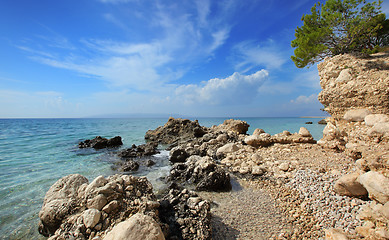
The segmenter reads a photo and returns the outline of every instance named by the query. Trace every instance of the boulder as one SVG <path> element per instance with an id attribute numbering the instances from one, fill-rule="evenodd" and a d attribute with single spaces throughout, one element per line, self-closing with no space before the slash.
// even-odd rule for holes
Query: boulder
<path id="1" fill-rule="evenodd" d="M 365 188 L 357 181 L 359 175 L 358 171 L 353 173 L 347 174 L 343 176 L 338 180 L 336 182 L 334 188 L 335 192 L 340 195 L 354 197 L 362 197 L 367 196 L 367 192 Z"/>
<path id="2" fill-rule="evenodd" d="M 158 143 L 154 142 L 150 142 L 148 143 L 136 146 L 134 143 L 131 147 L 120 151 L 117 154 L 120 158 L 125 159 L 137 158 L 142 157 L 155 155 L 155 154 L 159 153 L 158 149 L 157 151 Z"/>
<path id="3" fill-rule="evenodd" d="M 376 123 L 372 128 L 368 130 L 367 134 L 370 136 L 379 135 L 388 135 L 389 133 L 389 122 L 383 122 L 379 123 Z"/>
<path id="4" fill-rule="evenodd" d="M 336 82 L 341 82 L 346 83 L 352 79 L 351 70 L 350 68 L 346 68 L 348 69 L 343 69 L 340 73 L 338 77 L 336 78 Z"/>
<path id="5" fill-rule="evenodd" d="M 232 187 L 230 181 L 230 177 L 228 173 L 223 169 L 215 164 L 215 163 L 209 156 L 202 157 L 194 155 L 196 156 L 190 156 L 185 163 L 178 163 L 174 164 L 167 179 L 170 182 L 188 182 L 196 184 L 196 189 L 203 191 L 229 191 Z"/>
<path id="6" fill-rule="evenodd" d="M 39 213 L 39 217 L 42 225 L 39 228 L 40 233 L 46 236 L 53 234 L 60 225 L 65 218 L 78 209 L 73 206 L 81 205 L 81 200 L 78 195 L 78 190 L 83 184 L 88 183 L 87 179 L 81 175 L 77 174 L 72 174 L 62 178 L 52 185 L 46 194 L 44 200 L 42 208 Z"/>
<path id="7" fill-rule="evenodd" d="M 304 127 L 301 127 L 299 130 L 299 134 L 304 137 L 312 137 L 311 133 Z"/>
<path id="8" fill-rule="evenodd" d="M 120 169 L 125 172 L 134 172 L 138 170 L 139 168 L 139 164 L 136 162 L 130 159 L 126 161 L 125 161 L 122 165 Z"/>
<path id="9" fill-rule="evenodd" d="M 165 238 L 161 229 L 159 225 L 152 217 L 145 215 L 141 213 L 136 213 L 127 220 L 122 222 L 117 225 L 105 236 L 103 240 L 164 240 Z"/>
<path id="10" fill-rule="evenodd" d="M 88 139 L 84 141 L 79 143 L 79 148 L 91 148 L 98 149 L 109 148 L 118 147 L 122 145 L 123 145 L 121 137 L 119 136 L 114 137 L 110 139 L 104 138 L 100 136 L 98 136 L 95 138 L 90 140 Z"/>
<path id="11" fill-rule="evenodd" d="M 205 240 L 212 240 L 210 203 L 198 196 L 195 192 L 180 188 L 176 185 L 172 184 L 168 193 L 164 195 L 160 201 L 159 215 L 162 222 L 168 225 L 169 229 L 167 239 L 179 239 L 196 240 L 200 239 Z"/>
<path id="12" fill-rule="evenodd" d="M 364 119 L 366 125 L 369 126 L 373 126 L 377 123 L 389 122 L 389 116 L 385 114 L 368 114 Z"/>
<path id="13" fill-rule="evenodd" d="M 325 229 L 325 240 L 347 240 L 349 239 L 345 233 L 340 229 L 336 229 L 333 228 L 329 229 Z"/>
<path id="14" fill-rule="evenodd" d="M 244 142 L 248 145 L 255 147 L 258 147 L 262 146 L 264 147 L 269 146 L 273 144 L 273 140 L 270 134 L 266 133 L 262 133 L 259 135 L 252 135 L 245 137 Z"/>
<path id="15" fill-rule="evenodd" d="M 325 119 L 321 119 L 323 120 L 318 121 L 318 124 L 325 125 L 327 124 L 327 121 Z"/>
<path id="16" fill-rule="evenodd" d="M 186 160 L 189 156 L 187 152 L 183 149 L 180 147 L 174 147 L 170 152 L 170 159 L 169 157 L 170 162 L 175 163 L 181 162 L 185 162 Z"/>
<path id="17" fill-rule="evenodd" d="M 231 153 L 235 152 L 239 150 L 239 147 L 234 143 L 229 143 L 217 149 L 216 155 L 219 156 L 223 157 L 224 156 L 229 153 Z"/>
<path id="18" fill-rule="evenodd" d="M 348 121 L 359 122 L 364 121 L 365 117 L 370 114 L 371 114 L 370 110 L 366 109 L 352 109 L 354 110 L 349 110 L 345 113 L 343 118 Z"/>
<path id="19" fill-rule="evenodd" d="M 50 189 L 46 195 L 46 201 L 39 215 L 41 222 L 39 231 L 46 236 L 52 235 L 50 239 L 68 239 L 70 235 L 75 239 L 92 239 L 95 237 L 102 239 L 106 234 L 108 229 L 112 229 L 114 225 L 127 219 L 138 212 L 153 216 L 158 222 L 158 210 L 159 204 L 154 196 L 152 187 L 145 177 L 136 177 L 128 175 L 114 175 L 106 178 L 102 176 L 95 178 L 89 185 L 87 179 L 79 175 L 70 175 L 58 181 Z M 49 216 L 45 211 L 50 205 L 52 208 Z M 52 192 L 58 192 L 54 196 Z M 53 225 L 51 221 L 55 220 Z"/>
<path id="20" fill-rule="evenodd" d="M 231 131 L 237 134 L 246 134 L 250 126 L 247 122 L 240 120 L 229 119 L 222 122 L 224 123 L 217 126 L 218 127 L 213 128 L 213 130 L 230 131 Z"/>
<path id="21" fill-rule="evenodd" d="M 258 129 L 255 129 L 252 135 L 257 135 L 258 136 L 263 133 L 264 133 L 266 132 L 262 129 L 256 128 Z"/>
<path id="22" fill-rule="evenodd" d="M 384 204 L 389 201 L 389 178 L 388 178 L 377 172 L 373 171 L 369 171 L 369 172 L 363 174 L 359 176 L 358 180 L 365 188 L 368 192 L 370 198 L 375 200 L 382 204 Z"/>
<path id="23" fill-rule="evenodd" d="M 83 217 L 83 221 L 84 225 L 88 228 L 92 228 L 96 226 L 99 221 L 101 216 L 101 212 L 99 210 L 95 209 L 88 209 L 84 211 L 82 217 Z"/>

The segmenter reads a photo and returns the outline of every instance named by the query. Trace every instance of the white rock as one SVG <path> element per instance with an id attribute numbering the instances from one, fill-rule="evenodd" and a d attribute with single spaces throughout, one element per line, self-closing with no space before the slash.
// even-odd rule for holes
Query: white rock
<path id="1" fill-rule="evenodd" d="M 369 198 L 373 199 L 381 203 L 382 204 L 384 204 L 389 201 L 389 179 L 377 172 L 373 171 L 369 171 L 369 172 L 363 174 L 359 176 L 358 181 L 365 187 L 369 194 Z"/>
<path id="2" fill-rule="evenodd" d="M 125 221 L 122 222 L 117 225 L 105 236 L 103 240 L 164 240 L 165 238 L 159 225 L 152 217 L 139 213 L 137 213 Z"/>
<path id="3" fill-rule="evenodd" d="M 354 110 L 350 110 L 345 113 L 344 118 L 345 120 L 350 121 L 359 122 L 364 121 L 365 117 L 370 114 L 371 114 L 370 110 L 366 109 L 352 109 Z"/>
<path id="4" fill-rule="evenodd" d="M 382 135 L 389 134 L 389 122 L 384 122 L 380 123 L 376 123 L 372 128 L 368 130 L 367 134 L 370 136 L 377 134 Z"/>
<path id="5" fill-rule="evenodd" d="M 346 235 L 342 230 L 338 229 L 330 228 L 332 229 L 325 229 L 325 240 L 347 240 L 349 239 Z"/>
<path id="6" fill-rule="evenodd" d="M 311 133 L 304 127 L 301 127 L 299 131 L 299 134 L 304 137 L 312 137 Z"/>
<path id="7" fill-rule="evenodd" d="M 253 135 L 258 135 L 258 136 L 263 133 L 264 133 L 266 132 L 262 129 L 257 128 L 257 129 L 254 130 Z"/>
<path id="8" fill-rule="evenodd" d="M 289 170 L 289 163 L 285 162 L 281 164 L 280 163 L 279 169 L 285 172 Z"/>
<path id="9" fill-rule="evenodd" d="M 240 149 L 239 148 L 235 143 L 229 143 L 221 147 L 217 150 L 217 155 L 224 155 L 228 153 L 231 153 L 236 151 Z"/>
<path id="10" fill-rule="evenodd" d="M 99 210 L 95 209 L 88 209 L 83 212 L 83 221 L 84 225 L 88 228 L 92 228 L 96 226 L 99 221 L 101 216 L 101 212 Z"/>
<path id="11" fill-rule="evenodd" d="M 366 125 L 369 126 L 374 126 L 376 123 L 389 122 L 389 116 L 385 114 L 370 114 L 366 116 L 364 120 Z"/>
<path id="12" fill-rule="evenodd" d="M 336 82 L 347 82 L 351 80 L 352 79 L 351 70 L 351 69 L 347 68 L 349 69 L 343 69 L 340 73 L 336 80 Z"/>

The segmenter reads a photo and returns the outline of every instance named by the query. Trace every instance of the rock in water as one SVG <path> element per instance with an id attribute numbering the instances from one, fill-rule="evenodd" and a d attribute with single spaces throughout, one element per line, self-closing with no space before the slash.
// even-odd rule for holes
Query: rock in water
<path id="1" fill-rule="evenodd" d="M 49 189 L 45 196 L 42 208 L 39 213 L 39 217 L 41 221 L 41 224 L 39 228 L 39 231 L 42 235 L 47 236 L 54 233 L 56 229 L 60 226 L 63 220 L 70 214 L 71 214 L 78 209 L 74 206 L 78 206 L 81 204 L 81 200 L 78 196 L 78 191 L 80 187 L 84 184 L 88 183 L 88 180 L 84 177 L 78 174 L 74 174 L 63 177 L 59 180 L 53 185 Z"/>
<path id="2" fill-rule="evenodd" d="M 206 128 L 199 125 L 198 121 L 191 121 L 187 119 L 183 119 L 179 118 L 177 119 L 173 118 L 169 118 L 168 122 L 163 126 L 161 126 L 154 130 L 150 130 L 145 133 L 145 139 L 150 141 L 154 141 L 165 144 L 171 144 L 178 141 L 184 141 L 189 139 L 193 139 L 201 137 L 206 134 L 207 130 Z"/>
<path id="3" fill-rule="evenodd" d="M 123 145 L 120 135 L 110 139 L 100 137 L 102 136 L 97 136 L 97 137 L 91 140 L 88 139 L 84 141 L 79 143 L 79 148 L 90 148 L 101 149 L 111 147 L 109 148 L 116 147 Z"/>

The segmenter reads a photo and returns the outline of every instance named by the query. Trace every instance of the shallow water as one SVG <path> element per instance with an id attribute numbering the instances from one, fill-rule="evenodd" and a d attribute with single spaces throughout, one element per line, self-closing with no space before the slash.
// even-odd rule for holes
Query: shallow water
<path id="1" fill-rule="evenodd" d="M 79 141 L 100 136 L 110 138 L 116 136 L 121 136 L 124 144 L 123 148 L 144 143 L 144 135 L 147 130 L 156 128 L 166 123 L 167 119 L 162 119 L 0 119 L 0 239 L 41 239 L 37 231 L 38 221 L 38 214 L 45 194 L 51 185 L 60 178 L 69 174 L 76 173 L 82 174 L 90 180 L 100 175 L 106 176 L 116 173 L 111 167 L 113 162 L 117 160 L 106 150 L 96 151 L 92 149 L 78 149 L 77 145 Z M 249 131 L 250 135 L 257 128 L 262 128 L 267 132 L 273 134 L 287 130 L 291 132 L 297 132 L 301 126 L 306 127 L 318 141 L 321 137 L 321 133 L 324 126 L 316 124 L 319 119 L 291 118 L 241 118 L 251 125 Z M 136 175 L 145 175 L 152 181 L 154 188 L 159 189 L 163 184 L 157 179 L 169 173 L 168 152 L 164 151 L 155 156 L 157 164 L 149 169 L 141 169 Z M 201 125 L 209 127 L 223 123 L 224 119 L 219 118 L 203 118 L 198 120 Z M 304 125 L 308 121 L 313 121 L 313 125 Z"/>

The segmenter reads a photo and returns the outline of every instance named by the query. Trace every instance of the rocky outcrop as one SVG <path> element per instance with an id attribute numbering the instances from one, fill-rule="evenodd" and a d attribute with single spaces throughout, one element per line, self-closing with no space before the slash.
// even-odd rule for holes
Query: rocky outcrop
<path id="1" fill-rule="evenodd" d="M 309 131 L 305 128 L 301 127 L 298 133 L 291 134 L 290 132 L 286 131 L 283 132 L 278 134 L 273 135 L 273 136 L 267 133 L 266 133 L 261 129 L 256 129 L 253 134 L 254 135 L 247 136 L 244 140 L 245 143 L 251 146 L 256 147 L 266 147 L 276 143 L 284 144 L 299 143 L 316 143 Z"/>
<path id="2" fill-rule="evenodd" d="M 211 158 L 207 156 L 203 157 L 197 156 L 190 156 L 186 162 L 182 163 L 178 163 L 174 164 L 170 172 L 168 179 L 169 182 L 188 182 L 192 183 L 196 185 L 196 190 L 203 191 L 227 191 L 231 190 L 230 176 L 224 169 L 216 165 L 216 164 Z"/>
<path id="3" fill-rule="evenodd" d="M 180 188 L 173 184 L 173 185 L 169 191 L 160 201 L 160 205 L 159 212 L 161 221 L 169 226 L 168 239 L 175 239 L 184 240 L 182 239 L 194 240 L 201 239 L 206 240 L 211 239 L 212 234 L 211 227 L 211 222 L 210 203 L 207 201 L 199 197 L 195 192 Z"/>
<path id="4" fill-rule="evenodd" d="M 329 58 L 318 65 L 321 86 L 323 90 L 319 95 L 319 101 L 325 106 L 325 110 L 330 113 L 331 117 L 326 119 L 327 125 L 323 132 L 323 138 L 317 143 L 321 146 L 339 151 L 343 151 L 355 160 L 355 165 L 357 172 L 346 174 L 336 182 L 334 189 L 338 194 L 356 197 L 367 194 L 372 201 L 371 207 L 367 206 L 360 215 L 360 219 L 364 220 L 364 224 L 356 229 L 359 234 L 368 239 L 386 239 L 386 233 L 389 237 L 389 232 L 382 226 L 388 226 L 389 220 L 382 215 L 383 206 L 388 202 L 389 168 L 389 71 L 389 52 L 364 57 L 353 55 L 341 55 Z"/>
<path id="5" fill-rule="evenodd" d="M 88 139 L 79 143 L 79 148 L 91 148 L 98 149 L 109 148 L 118 147 L 122 145 L 123 145 L 121 137 L 119 136 L 114 137 L 110 139 L 104 138 L 100 136 L 98 136 L 95 138 L 90 140 Z"/>
<path id="6" fill-rule="evenodd" d="M 229 119 L 222 122 L 224 123 L 217 126 L 213 126 L 211 129 L 214 131 L 224 131 L 228 132 L 229 131 L 234 132 L 237 134 L 246 134 L 250 126 L 247 122 L 240 120 Z"/>
<path id="7" fill-rule="evenodd" d="M 163 126 L 161 126 L 154 130 L 150 130 L 146 132 L 145 139 L 149 141 L 153 141 L 158 142 L 164 144 L 171 144 L 173 143 L 201 137 L 205 135 L 208 130 L 204 127 L 200 126 L 197 120 L 193 121 L 186 119 L 181 119 L 169 118 L 168 122 Z"/>
<path id="8" fill-rule="evenodd" d="M 141 158 L 139 157 L 151 156 L 156 154 L 160 152 L 157 149 L 158 145 L 159 144 L 154 142 L 150 142 L 148 143 L 136 146 L 134 143 L 131 147 L 120 151 L 116 154 L 121 158 L 124 159 Z"/>
<path id="9" fill-rule="evenodd" d="M 76 174 L 67 176 L 59 180 L 50 188 L 45 197 L 44 203 L 39 214 L 41 222 L 39 229 L 40 233 L 46 236 L 51 236 L 49 240 L 60 239 L 68 239 L 72 237 L 76 239 L 91 239 L 95 237 L 102 237 L 118 223 L 124 221 L 137 213 L 141 213 L 147 215 L 156 222 L 160 223 L 157 212 L 159 205 L 153 193 L 151 185 L 146 178 L 126 175 L 114 175 L 106 178 L 102 176 L 98 177 L 89 184 L 87 179 L 80 175 Z"/>
<path id="10" fill-rule="evenodd" d="M 322 62 L 318 66 L 322 91 L 319 95 L 318 100 L 325 106 L 325 110 L 335 119 L 341 119 L 348 110 L 357 109 L 368 109 L 373 113 L 378 113 L 389 114 L 389 90 L 388 86 L 389 78 L 389 69 L 388 65 L 389 57 L 389 52 L 375 54 L 369 57 L 346 54 L 336 56 L 331 58 L 327 58 Z"/>

